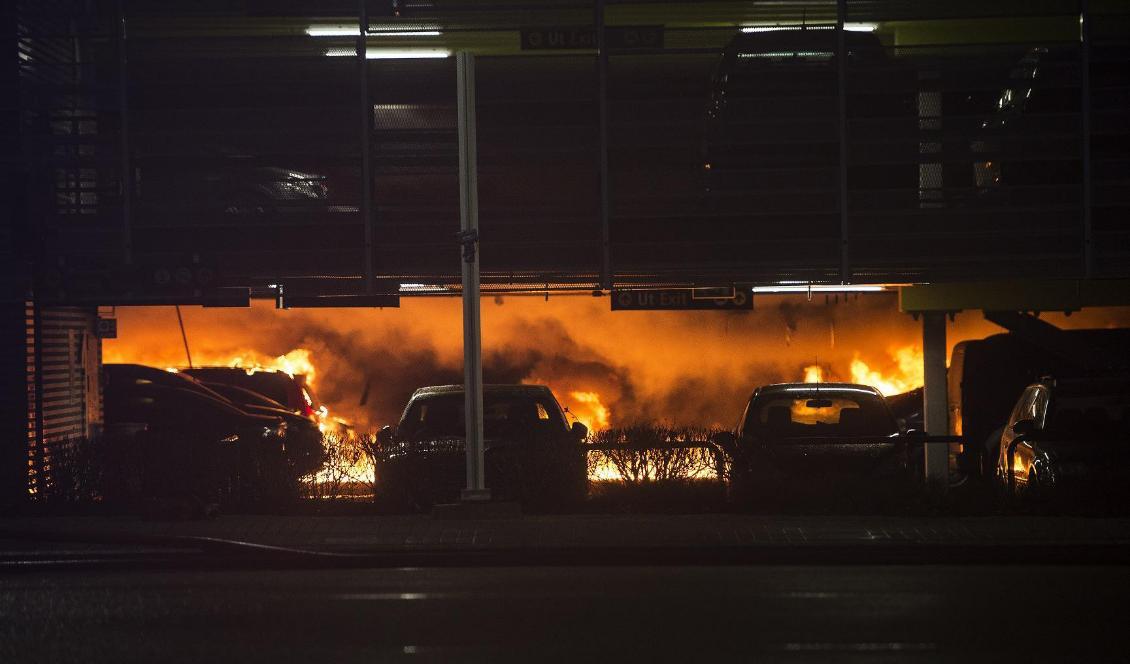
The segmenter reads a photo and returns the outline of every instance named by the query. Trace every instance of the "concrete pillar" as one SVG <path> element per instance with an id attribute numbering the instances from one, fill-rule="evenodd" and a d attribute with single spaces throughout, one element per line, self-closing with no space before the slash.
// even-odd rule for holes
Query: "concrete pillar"
<path id="1" fill-rule="evenodd" d="M 480 276 L 478 250 L 477 155 L 477 137 L 475 115 L 474 55 L 461 51 L 457 56 L 457 103 L 458 123 L 461 230 L 459 236 L 462 252 L 462 288 L 463 308 L 466 457 L 466 487 L 461 494 L 464 501 L 490 500 L 490 492 L 485 486 L 481 344 L 480 295 Z"/>
<path id="2" fill-rule="evenodd" d="M 948 436 L 947 380 L 946 355 L 946 314 L 942 312 L 927 312 L 922 314 L 923 328 L 924 388 L 924 424 L 927 435 Z M 928 480 L 947 480 L 949 468 L 949 452 L 948 445 L 938 444 L 926 444 L 925 449 L 925 475 Z"/>

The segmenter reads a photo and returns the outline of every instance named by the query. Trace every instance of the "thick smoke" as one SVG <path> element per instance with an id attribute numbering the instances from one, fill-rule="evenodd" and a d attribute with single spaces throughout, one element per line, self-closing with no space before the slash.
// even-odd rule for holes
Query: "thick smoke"
<path id="1" fill-rule="evenodd" d="M 880 372 L 897 371 L 896 348 L 920 345 L 921 326 L 909 316 L 898 313 L 891 294 L 843 298 L 759 297 L 754 312 L 609 312 L 607 298 L 494 298 L 495 306 L 484 306 L 484 380 L 489 383 L 537 382 L 550 385 L 564 404 L 575 405 L 572 392 L 596 392 L 615 426 L 640 421 L 661 421 L 691 425 L 732 425 L 751 391 L 758 385 L 801 379 L 804 367 L 818 362 L 834 377 L 847 378 L 851 361 L 858 357 Z M 298 348 L 308 349 L 317 371 L 315 390 L 331 411 L 367 429 L 396 421 L 411 392 L 420 386 L 462 382 L 460 302 L 447 298 L 405 300 L 400 310 L 305 310 L 277 311 L 264 304 L 241 310 L 184 308 L 186 328 L 196 363 L 218 363 L 248 352 L 273 358 Z M 160 366 L 179 366 L 186 363 L 174 312 L 168 307 L 119 309 L 121 339 L 105 342 L 106 361 L 133 361 Z M 1130 324 L 1130 309 L 1099 309 L 1068 317 L 1046 316 L 1052 323 L 1069 327 L 1100 327 Z M 965 313 L 949 326 L 949 344 L 1002 331 L 975 313 Z"/>

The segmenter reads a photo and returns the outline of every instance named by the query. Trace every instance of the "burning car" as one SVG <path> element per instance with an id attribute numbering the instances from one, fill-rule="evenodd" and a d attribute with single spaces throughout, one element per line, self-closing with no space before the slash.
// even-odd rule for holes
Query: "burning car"
<path id="1" fill-rule="evenodd" d="M 714 440 L 731 458 L 730 493 L 734 501 L 767 503 L 780 499 L 787 500 L 812 494 L 840 500 L 899 479 L 912 477 L 921 454 L 921 434 L 901 430 L 880 392 L 870 386 L 842 383 L 790 383 L 760 387 L 753 394 L 735 431 L 718 434 Z"/>
<path id="2" fill-rule="evenodd" d="M 196 367 L 179 371 L 206 383 L 222 384 L 244 389 L 266 397 L 291 411 L 307 417 L 315 417 L 319 411 L 319 404 L 303 376 L 279 371 L 250 370 L 239 367 Z"/>
<path id="3" fill-rule="evenodd" d="M 587 491 L 587 466 L 581 442 L 587 435 L 587 428 L 578 422 L 568 427 L 562 408 L 549 387 L 534 385 L 486 385 L 483 397 L 486 483 L 495 498 L 515 500 L 534 507 L 554 507 L 582 499 Z M 381 449 L 377 461 L 377 500 L 387 507 L 418 509 L 456 500 L 465 481 L 465 395 L 461 384 L 420 388 L 412 395 L 397 426 L 383 428 L 377 437 Z"/>

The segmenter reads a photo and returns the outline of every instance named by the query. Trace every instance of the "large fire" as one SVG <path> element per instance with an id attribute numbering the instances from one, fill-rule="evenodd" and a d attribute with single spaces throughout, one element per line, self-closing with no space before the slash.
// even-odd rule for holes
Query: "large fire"
<path id="1" fill-rule="evenodd" d="M 922 348 L 911 344 L 888 349 L 890 360 L 880 368 L 874 368 L 860 358 L 860 354 L 856 351 L 849 365 L 850 382 L 874 387 L 887 396 L 904 393 L 922 386 L 924 381 Z M 817 364 L 804 367 L 804 382 L 809 383 L 825 382 L 835 378 L 836 374 Z"/>
<path id="2" fill-rule="evenodd" d="M 573 391 L 569 393 L 572 403 L 568 410 L 591 431 L 595 431 L 608 428 L 610 421 L 610 413 L 608 408 L 602 404 L 599 394 L 593 391 Z"/>
<path id="3" fill-rule="evenodd" d="M 799 375 L 812 382 L 840 380 L 871 384 L 890 396 L 922 385 L 920 324 L 900 312 L 890 294 L 829 302 L 784 296 L 760 296 L 756 310 L 738 313 L 650 312 L 610 312 L 607 298 L 543 298 L 499 297 L 483 300 L 484 381 L 498 383 L 526 382 L 549 385 L 576 418 L 592 430 L 658 422 L 707 428 L 727 428 L 736 421 L 751 392 L 760 385 L 795 380 Z M 256 301 L 247 309 L 184 307 L 184 325 L 195 365 L 241 366 L 250 371 L 278 370 L 305 376 L 329 411 L 352 422 L 360 434 L 396 422 L 411 392 L 424 385 L 462 381 L 461 303 L 457 298 L 405 298 L 399 309 L 276 310 L 270 301 Z M 103 361 L 139 363 L 159 367 L 183 366 L 188 359 L 173 307 L 124 307 L 116 310 L 121 338 L 103 342 Z M 1130 323 L 1130 309 L 1086 309 L 1068 319 L 1061 314 L 1044 314 L 1050 323 L 1067 328 L 1125 326 Z M 949 345 L 1002 332 L 982 317 L 962 314 L 948 328 Z"/>

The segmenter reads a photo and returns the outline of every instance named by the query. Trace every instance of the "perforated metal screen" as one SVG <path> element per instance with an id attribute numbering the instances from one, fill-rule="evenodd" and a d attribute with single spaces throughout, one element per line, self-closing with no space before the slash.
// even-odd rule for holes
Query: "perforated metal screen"
<path id="1" fill-rule="evenodd" d="M 993 278 L 1127 276 L 1130 9 L 1122 2 L 1033 2 L 498 2 L 368 2 L 364 61 L 356 56 L 361 3 L 240 3 L 123 3 L 26 2 L 19 7 L 22 115 L 34 196 L 39 278 L 63 299 L 107 291 L 191 298 L 216 286 L 284 284 L 310 292 L 397 290 L 401 284 L 452 285 L 458 282 L 458 197 L 454 60 L 447 55 L 462 49 L 476 53 L 483 287 L 588 288 L 629 284 L 938 281 Z"/>

